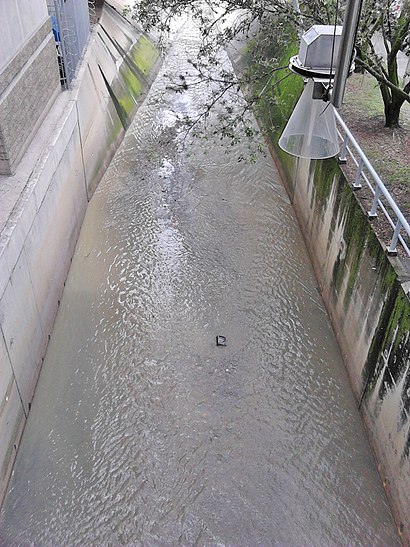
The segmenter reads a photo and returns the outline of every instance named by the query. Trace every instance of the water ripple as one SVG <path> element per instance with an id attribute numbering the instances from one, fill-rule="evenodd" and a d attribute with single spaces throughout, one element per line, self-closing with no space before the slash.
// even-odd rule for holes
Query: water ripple
<path id="1" fill-rule="evenodd" d="M 1 519 L 0 543 L 80 544 L 249 544 L 326 545 L 399 544 L 344 369 L 291 206 L 270 158 L 260 157 L 254 165 L 238 163 L 237 158 L 246 152 L 243 142 L 233 147 L 225 143 L 182 139 L 178 132 L 183 113 L 197 113 L 206 88 L 180 96 L 166 89 L 165 73 L 182 71 L 198 48 L 198 30 L 186 23 L 172 47 L 160 73 L 89 206 Z M 227 348 L 215 347 L 215 335 L 227 336 Z"/>

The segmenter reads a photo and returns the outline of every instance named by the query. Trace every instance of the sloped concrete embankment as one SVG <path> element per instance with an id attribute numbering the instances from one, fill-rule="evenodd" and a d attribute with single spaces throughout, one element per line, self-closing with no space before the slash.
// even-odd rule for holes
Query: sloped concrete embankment
<path id="1" fill-rule="evenodd" d="M 0 503 L 3 497 L 30 405 L 76 242 L 88 202 L 153 79 L 160 61 L 160 55 L 149 37 L 126 21 L 109 6 L 105 6 L 100 23 L 94 30 L 72 91 L 61 93 L 44 124 L 49 125 L 50 131 L 40 152 L 29 171 L 25 164 L 8 183 L 10 187 L 20 182 L 28 171 L 21 193 L 10 208 L 11 213 L 2 229 L 0 239 L 0 322 Z M 35 138 L 32 147 L 38 146 Z"/>
<path id="2" fill-rule="evenodd" d="M 266 105 L 261 122 L 267 127 L 277 126 L 270 134 L 273 154 L 283 174 L 283 178 L 297 214 L 315 270 L 319 286 L 341 348 L 361 413 L 366 424 L 379 468 L 403 542 L 410 545 L 410 276 L 398 259 L 387 256 L 384 245 L 376 237 L 366 213 L 344 175 L 336 159 L 317 161 L 297 159 L 282 152 L 277 145 L 277 140 L 301 91 L 302 79 L 293 75 L 279 83 L 272 82 L 277 103 L 274 107 Z M 282 51 L 279 62 L 282 66 L 294 51 L 291 46 L 287 51 Z"/>

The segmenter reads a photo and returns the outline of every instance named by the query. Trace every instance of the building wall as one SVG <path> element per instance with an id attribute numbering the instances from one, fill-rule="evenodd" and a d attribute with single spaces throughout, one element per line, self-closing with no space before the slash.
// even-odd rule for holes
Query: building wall
<path id="1" fill-rule="evenodd" d="M 60 90 L 59 73 L 55 45 L 45 0 L 0 0 L 0 174 L 12 174 L 35 132 Z"/>
<path id="2" fill-rule="evenodd" d="M 95 189 L 153 79 L 160 62 L 159 54 L 149 38 L 128 23 L 113 10 L 105 6 L 100 25 L 96 26 L 72 90 L 61 93 L 45 121 L 52 129 L 35 164 L 28 170 L 25 161 L 37 144 L 36 137 L 13 177 L 2 177 L 9 181 L 28 174 L 23 189 L 0 235 L 0 504 L 4 495 L 34 391 L 68 271 L 89 198 Z"/>
<path id="3" fill-rule="evenodd" d="M 26 42 L 33 37 L 48 18 L 46 0 L 0 0 L 0 25 L 1 29 L 0 36 L 0 74 L 5 67 L 22 48 Z"/>

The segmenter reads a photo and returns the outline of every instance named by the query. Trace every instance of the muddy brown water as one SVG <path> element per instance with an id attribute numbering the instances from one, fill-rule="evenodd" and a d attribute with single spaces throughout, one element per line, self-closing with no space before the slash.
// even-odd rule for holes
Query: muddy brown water
<path id="1" fill-rule="evenodd" d="M 178 35 L 153 86 L 89 206 L 0 519 L 1 544 L 156 544 L 399 545 L 394 525 L 341 358 L 291 206 L 270 157 L 260 156 L 254 165 L 236 161 L 244 145 L 232 147 L 218 141 L 184 140 L 177 135 L 178 118 L 187 110 L 195 111 L 201 89 L 180 96 L 166 90 L 165 72 L 182 70 L 198 46 L 197 30 L 187 22 Z M 226 336 L 227 347 L 216 347 L 216 335 Z"/>

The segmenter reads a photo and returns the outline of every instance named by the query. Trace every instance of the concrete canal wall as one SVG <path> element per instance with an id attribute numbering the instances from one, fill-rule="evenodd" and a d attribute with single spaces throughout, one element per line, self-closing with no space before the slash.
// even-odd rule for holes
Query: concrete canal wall
<path id="1" fill-rule="evenodd" d="M 332 320 L 335 332 L 342 351 L 361 413 L 368 427 L 369 435 L 376 454 L 379 469 L 401 532 L 408 542 L 410 535 L 410 336 L 410 309 L 408 277 L 397 259 L 390 259 L 375 234 L 366 215 L 335 160 L 320 162 L 300 160 L 295 167 L 295 175 L 288 185 L 314 266 L 320 290 Z"/>
<path id="2" fill-rule="evenodd" d="M 316 161 L 297 159 L 284 153 L 277 145 L 278 138 L 302 89 L 302 79 L 294 75 L 272 86 L 278 102 L 262 108 L 261 121 L 268 129 L 274 157 L 283 174 L 283 178 L 292 201 L 314 266 L 320 290 L 329 313 L 343 354 L 360 411 L 366 424 L 382 478 L 404 543 L 410 545 L 410 288 L 410 276 L 399 259 L 387 256 L 384 245 L 376 237 L 366 213 L 336 160 Z M 279 66 L 285 65 L 291 54 L 296 52 L 291 44 L 286 51 L 279 51 Z"/>
<path id="3" fill-rule="evenodd" d="M 127 22 L 114 10 L 106 5 L 99 24 L 94 29 L 72 90 L 61 93 L 13 176 L 1 178 L 0 200 L 9 213 L 1 224 L 0 251 L 0 503 L 3 498 L 42 363 L 75 246 L 88 202 L 153 79 L 161 58 L 149 37 Z"/>

